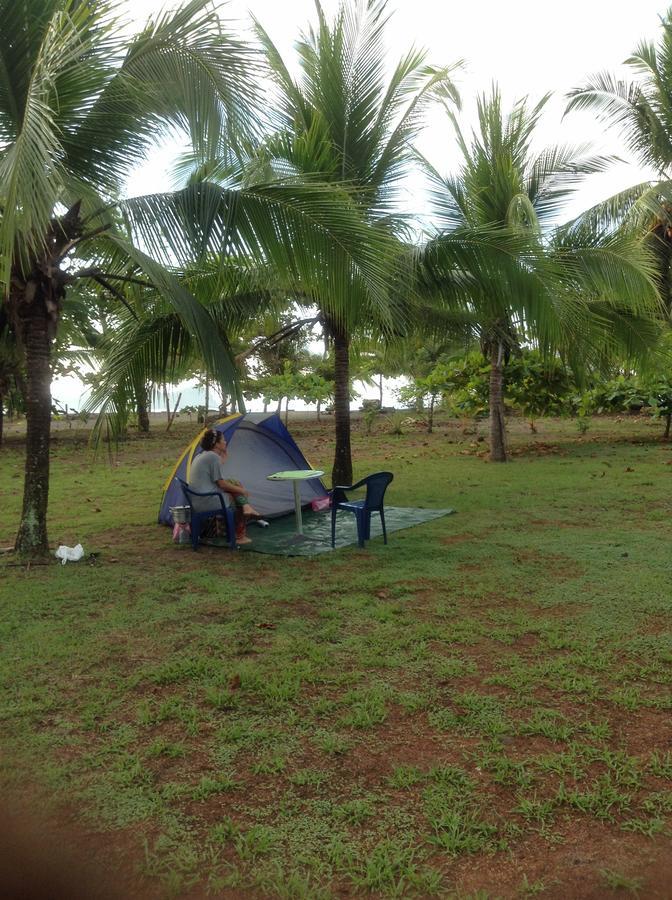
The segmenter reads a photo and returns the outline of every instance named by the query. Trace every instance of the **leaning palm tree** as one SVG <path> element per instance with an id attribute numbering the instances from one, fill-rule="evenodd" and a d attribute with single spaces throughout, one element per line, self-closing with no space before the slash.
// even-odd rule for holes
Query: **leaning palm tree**
<path id="1" fill-rule="evenodd" d="M 426 65 L 424 52 L 410 49 L 390 75 L 386 76 L 384 33 L 389 16 L 387 0 L 367 0 L 361 3 L 342 2 L 332 23 L 327 20 L 320 2 L 316 0 L 317 25 L 302 35 L 296 46 L 301 75 L 295 79 L 265 29 L 257 22 L 256 29 L 278 90 L 275 119 L 276 134 L 247 159 L 246 176 L 251 184 L 257 179 L 294 178 L 306 183 L 346 185 L 369 227 L 369 243 L 400 235 L 404 221 L 396 214 L 398 189 L 412 159 L 411 144 L 419 130 L 425 105 L 438 95 L 455 104 L 459 100 L 452 79 L 454 67 L 436 68 Z M 372 293 L 363 282 L 353 278 L 345 304 L 332 294 L 317 295 L 303 285 L 301 300 L 317 306 L 335 354 L 335 453 L 332 474 L 333 484 L 352 482 L 349 403 L 350 399 L 349 349 L 353 332 L 363 323 L 384 330 L 391 328 L 399 311 L 390 297 Z M 208 179 L 218 179 L 218 166 L 215 162 L 201 169 Z M 219 165 L 225 171 L 231 158 L 223 152 Z"/>
<path id="2" fill-rule="evenodd" d="M 224 134 L 232 146 L 257 128 L 254 85 L 258 80 L 254 54 L 224 31 L 210 0 L 191 0 L 175 12 L 161 14 L 135 35 L 115 16 L 120 3 L 107 0 L 0 0 L 0 14 L 7 39 L 0 48 L 0 289 L 27 363 L 27 437 L 23 511 L 15 547 L 24 554 L 45 554 L 48 550 L 46 518 L 49 476 L 50 372 L 52 345 L 65 295 L 83 280 L 93 281 L 123 303 L 119 285 L 137 282 L 170 301 L 188 332 L 197 337 L 210 371 L 227 385 L 235 381 L 235 368 L 209 316 L 173 273 L 215 248 L 269 262 L 309 286 L 323 281 L 316 267 L 330 260 L 330 289 L 344 296 L 354 269 L 372 294 L 384 292 L 385 260 L 375 242 L 364 243 L 361 218 L 345 193 L 279 184 L 237 192 L 229 186 L 193 186 L 180 192 L 119 201 L 127 175 L 158 137 L 186 131 L 196 151 L 204 155 Z"/>
<path id="3" fill-rule="evenodd" d="M 534 341 L 547 352 L 563 351 L 578 368 L 618 345 L 633 351 L 644 351 L 658 331 L 651 323 L 658 311 L 651 262 L 637 237 L 627 233 L 605 233 L 584 223 L 559 228 L 555 223 L 584 175 L 602 169 L 608 160 L 587 155 L 585 148 L 554 147 L 535 154 L 532 149 L 534 134 L 548 97 L 530 109 L 525 101 L 518 102 L 507 116 L 503 113 L 499 91 L 494 87 L 491 95 L 478 100 L 478 129 L 469 142 L 450 111 L 463 161 L 457 177 L 446 179 L 428 165 L 433 184 L 433 199 L 440 228 L 424 250 L 426 289 L 443 297 L 472 319 L 474 332 L 490 365 L 490 460 L 507 461 L 504 407 L 504 375 L 507 359 L 525 342 Z M 457 235 L 467 240 L 470 233 L 478 251 L 471 262 L 457 262 L 451 245 Z"/>

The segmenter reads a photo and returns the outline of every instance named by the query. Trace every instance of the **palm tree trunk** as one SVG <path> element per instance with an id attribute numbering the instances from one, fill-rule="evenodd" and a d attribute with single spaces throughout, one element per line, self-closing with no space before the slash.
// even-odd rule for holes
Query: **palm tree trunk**
<path id="1" fill-rule="evenodd" d="M 21 335 L 24 349 L 27 373 L 26 396 L 26 464 L 22 516 L 15 544 L 16 551 L 22 555 L 34 557 L 48 555 L 47 515 L 49 484 L 49 466 L 51 407 L 51 366 L 50 362 L 51 346 L 47 305 L 40 285 L 28 281 L 23 296 L 15 298 L 11 305 L 20 311 Z"/>
<path id="2" fill-rule="evenodd" d="M 335 453 L 332 474 L 332 485 L 344 485 L 351 484 L 353 474 L 351 448 L 350 391 L 349 354 L 349 337 L 345 331 L 339 327 L 332 326 L 331 334 L 333 338 L 335 370 L 334 408 L 335 422 Z"/>
<path id="3" fill-rule="evenodd" d="M 491 365 L 489 389 L 490 419 L 490 460 L 496 462 L 507 462 L 506 439 L 506 431 L 504 413 L 504 392 L 503 361 L 504 349 L 502 343 L 499 342 L 491 348 Z"/>
<path id="4" fill-rule="evenodd" d="M 670 435 L 672 424 L 672 412 L 668 412 L 666 415 L 666 425 L 664 435 L 664 440 L 670 440 Z M 1 426 L 0 428 L 0 443 L 1 441 Z"/>
<path id="5" fill-rule="evenodd" d="M 380 374 L 380 379 L 378 387 L 379 387 L 379 398 L 380 408 L 382 411 L 383 405 L 383 388 L 384 378 L 382 374 Z"/>
<path id="6" fill-rule="evenodd" d="M 0 447 L 2 447 L 3 440 L 4 426 L 4 409 L 3 405 L 4 401 L 4 397 L 2 393 L 0 393 Z"/>
<path id="7" fill-rule="evenodd" d="M 150 424 L 147 385 L 141 382 L 136 386 L 136 400 L 138 424 L 139 431 L 145 434 L 150 433 Z"/>
<path id="8" fill-rule="evenodd" d="M 204 424 L 207 428 L 208 420 L 208 414 L 210 398 L 210 385 L 209 378 L 206 373 L 205 382 L 205 397 L 204 402 L 205 406 L 204 417 Z"/>

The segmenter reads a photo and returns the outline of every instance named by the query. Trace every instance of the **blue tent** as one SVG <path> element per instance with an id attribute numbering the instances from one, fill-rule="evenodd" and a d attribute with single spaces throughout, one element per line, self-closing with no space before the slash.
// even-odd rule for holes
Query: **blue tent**
<path id="1" fill-rule="evenodd" d="M 228 456 L 224 466 L 225 477 L 240 480 L 248 490 L 251 504 L 265 517 L 277 517 L 294 511 L 293 483 L 286 481 L 268 481 L 266 476 L 281 471 L 312 468 L 277 414 L 234 414 L 218 421 L 210 427 L 223 433 L 228 445 Z M 200 441 L 204 432 L 202 430 L 180 456 L 174 469 L 166 482 L 159 514 L 159 524 L 174 525 L 169 507 L 183 505 L 185 501 L 176 476 L 188 482 L 192 461 L 201 452 Z M 302 505 L 308 505 L 315 499 L 327 497 L 327 491 L 320 479 L 315 478 L 301 482 L 300 488 Z"/>

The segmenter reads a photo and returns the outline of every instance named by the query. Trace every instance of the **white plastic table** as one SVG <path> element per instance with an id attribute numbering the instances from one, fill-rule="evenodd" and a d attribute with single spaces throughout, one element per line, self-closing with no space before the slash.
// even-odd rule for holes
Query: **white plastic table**
<path id="1" fill-rule="evenodd" d="M 295 541 L 301 541 L 306 539 L 303 530 L 302 515 L 300 495 L 300 482 L 308 479 L 321 477 L 325 473 L 320 470 L 288 470 L 290 471 L 278 472 L 267 476 L 267 480 L 284 481 L 291 481 L 293 484 L 295 508 L 296 526 L 296 530 Z"/>

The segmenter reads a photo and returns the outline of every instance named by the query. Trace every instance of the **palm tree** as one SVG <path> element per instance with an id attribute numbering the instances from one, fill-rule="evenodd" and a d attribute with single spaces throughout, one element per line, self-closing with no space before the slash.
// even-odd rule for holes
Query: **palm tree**
<path id="1" fill-rule="evenodd" d="M 653 178 L 634 185 L 588 211 L 583 218 L 603 222 L 608 225 L 623 222 L 630 227 L 642 229 L 648 236 L 647 241 L 656 258 L 660 293 L 669 311 L 672 306 L 672 7 L 661 19 L 662 32 L 657 46 L 651 42 L 641 42 L 626 63 L 633 75 L 632 81 L 623 80 L 607 72 L 599 73 L 589 78 L 584 85 L 570 92 L 567 110 L 587 110 L 600 121 L 619 130 L 627 148 L 642 166 L 656 174 Z"/>
<path id="2" fill-rule="evenodd" d="M 389 17 L 387 0 L 369 0 L 365 3 L 342 2 L 332 23 L 328 22 L 320 3 L 316 0 L 317 26 L 302 35 L 296 47 L 301 70 L 300 78 L 295 80 L 272 41 L 259 23 L 255 26 L 279 92 L 276 121 L 277 135 L 266 143 L 255 162 L 260 171 L 348 186 L 370 229 L 371 240 L 380 240 L 383 235 L 398 236 L 403 230 L 403 220 L 396 214 L 397 190 L 412 160 L 411 144 L 419 130 L 426 103 L 437 96 L 457 104 L 458 96 L 451 77 L 455 67 L 436 68 L 426 65 L 424 52 L 410 49 L 388 78 L 385 72 L 384 30 Z M 391 297 L 374 296 L 353 282 L 345 305 L 330 295 L 319 297 L 304 291 L 304 296 L 316 305 L 333 348 L 335 363 L 335 450 L 332 478 L 334 484 L 352 483 L 352 465 L 350 435 L 350 345 L 353 333 L 362 324 L 384 331 L 392 328 L 400 310 Z"/>
<path id="3" fill-rule="evenodd" d="M 28 554 L 48 552 L 46 514 L 48 498 L 51 354 L 65 293 L 82 277 L 113 288 L 125 277 L 100 265 L 104 243 L 141 261 L 146 256 L 128 244 L 124 247 L 106 209 L 115 199 L 129 171 L 159 134 L 190 125 L 194 141 L 205 141 L 212 129 L 247 120 L 249 51 L 221 31 L 218 20 L 202 0 L 192 0 L 175 13 L 159 16 L 131 39 L 124 36 L 124 24 L 116 19 L 114 3 L 97 0 L 0 0 L 4 33 L 12 36 L 0 46 L 0 280 L 8 312 L 25 355 L 27 375 L 27 443 L 23 512 L 15 549 Z M 214 343 L 208 340 L 207 316 L 147 260 L 145 275 L 162 281 L 162 286 L 214 353 Z"/>
<path id="4" fill-rule="evenodd" d="M 650 322 L 657 309 L 650 262 L 639 241 L 630 234 L 608 234 L 580 222 L 561 228 L 556 225 L 563 206 L 585 174 L 602 169 L 608 160 L 587 156 L 584 148 L 554 147 L 535 154 L 532 150 L 533 136 L 548 97 L 529 109 L 525 100 L 517 102 L 508 115 L 503 114 L 499 90 L 495 87 L 490 96 L 478 100 L 478 130 L 469 142 L 450 111 L 463 161 L 457 178 L 445 178 L 428 166 L 433 183 L 433 200 L 441 227 L 425 249 L 426 289 L 441 294 L 472 318 L 474 334 L 490 364 L 490 460 L 502 462 L 507 459 L 504 407 L 504 373 L 507 360 L 524 342 L 535 341 L 547 352 L 563 351 L 579 368 L 621 338 L 630 350 L 644 349 L 651 334 Z M 468 240 L 471 233 L 475 249 L 473 260 L 456 261 L 452 244 L 457 236 Z"/>
<path id="5" fill-rule="evenodd" d="M 119 285 L 137 283 L 170 301 L 188 333 L 197 338 L 210 372 L 226 385 L 235 382 L 235 367 L 209 315 L 175 276 L 195 257 L 221 249 L 272 262 L 277 269 L 314 285 L 316 259 L 330 259 L 331 287 L 336 294 L 352 282 L 353 268 L 373 293 L 384 292 L 385 257 L 376 258 L 381 247 L 370 241 L 364 246 L 361 219 L 342 192 L 278 185 L 240 192 L 225 186 L 192 186 L 180 192 L 118 201 L 126 177 L 156 139 L 179 130 L 188 132 L 196 152 L 205 156 L 216 142 L 240 140 L 259 125 L 253 107 L 258 73 L 251 50 L 225 33 L 210 0 L 191 0 L 175 12 L 161 14 L 131 38 L 126 23 L 116 21 L 114 0 L 0 0 L 4 33 L 12 36 L 0 46 L 0 280 L 7 312 L 24 350 L 27 374 L 27 438 L 23 511 L 15 547 L 21 553 L 34 555 L 48 553 L 46 517 L 48 497 L 51 351 L 64 297 L 83 280 L 95 282 L 124 303 Z"/>

